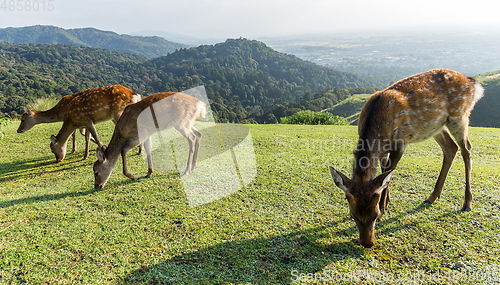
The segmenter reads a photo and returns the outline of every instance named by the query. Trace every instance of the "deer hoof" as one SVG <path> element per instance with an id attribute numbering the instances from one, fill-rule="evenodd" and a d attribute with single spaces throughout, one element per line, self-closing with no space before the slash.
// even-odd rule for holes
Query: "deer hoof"
<path id="1" fill-rule="evenodd" d="M 428 199 L 427 199 L 423 202 L 427 204 L 432 204 L 432 202 Z"/>
<path id="2" fill-rule="evenodd" d="M 135 180 L 135 178 L 132 174 L 128 173 L 124 173 L 125 176 L 132 180 Z"/>
<path id="3" fill-rule="evenodd" d="M 471 208 L 467 206 L 463 206 L 460 210 L 462 212 L 467 212 L 471 211 Z"/>

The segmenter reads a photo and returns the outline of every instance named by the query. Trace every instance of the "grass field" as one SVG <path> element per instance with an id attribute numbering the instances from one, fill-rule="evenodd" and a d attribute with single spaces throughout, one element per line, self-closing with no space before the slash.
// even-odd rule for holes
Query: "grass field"
<path id="1" fill-rule="evenodd" d="M 499 129 L 471 128 L 470 135 L 473 146 L 473 208 L 471 212 L 457 212 L 463 203 L 464 180 L 462 157 L 458 156 L 452 168 L 441 197 L 432 206 L 421 203 L 429 196 L 439 171 L 442 157 L 439 146 L 433 140 L 409 147 L 399 165 L 392 183 L 389 211 L 376 226 L 376 244 L 371 250 L 359 246 L 357 228 L 348 215 L 348 208 L 343 193 L 334 187 L 327 166 L 332 164 L 345 173 L 350 173 L 353 150 L 357 139 L 355 126 L 250 125 L 257 162 L 257 177 L 248 187 L 222 199 L 196 207 L 189 207 L 177 173 L 157 171 L 152 178 L 143 178 L 148 169 L 139 155 L 129 155 L 129 169 L 139 179 L 132 181 L 122 175 L 120 161 L 104 189 L 94 190 L 92 167 L 95 157 L 83 161 L 83 136 L 78 136 L 79 151 L 57 165 L 49 147 L 49 136 L 58 132 L 61 124 L 39 125 L 24 134 L 16 134 L 18 122 L 4 128 L 5 137 L 0 143 L 2 151 L 0 158 L 0 284 L 290 284 L 302 282 L 317 284 L 343 284 L 331 280 L 343 277 L 346 284 L 411 284 L 411 279 L 417 284 L 492 284 L 500 281 L 500 218 L 500 160 Z M 97 126 L 102 141 L 107 145 L 112 135 L 112 123 L 105 123 Z"/>

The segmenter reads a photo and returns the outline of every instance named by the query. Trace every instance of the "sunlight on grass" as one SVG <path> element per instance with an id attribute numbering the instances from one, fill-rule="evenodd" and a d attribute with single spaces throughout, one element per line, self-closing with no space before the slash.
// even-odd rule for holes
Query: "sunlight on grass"
<path id="1" fill-rule="evenodd" d="M 315 281 L 301 276 L 352 276 L 345 284 L 356 282 L 369 285 L 372 276 L 440 276 L 455 276 L 464 271 L 481 272 L 499 265 L 499 219 L 500 201 L 499 178 L 500 148 L 497 143 L 500 130 L 472 128 L 470 134 L 473 147 L 473 210 L 467 213 L 457 212 L 463 201 L 464 184 L 463 161 L 459 154 L 450 172 L 441 197 L 432 206 L 421 203 L 432 191 L 443 158 L 439 147 L 433 140 L 410 146 L 401 160 L 392 183 L 389 211 L 377 225 L 375 246 L 371 250 L 359 246 L 356 225 L 349 218 L 347 204 L 343 194 L 333 185 L 327 166 L 332 164 L 348 174 L 351 170 L 352 154 L 357 138 L 355 126 L 249 125 L 254 143 L 258 176 L 245 188 L 224 198 L 196 207 L 189 207 L 178 171 L 159 170 L 150 178 L 144 178 L 148 170 L 141 156 L 130 153 L 129 169 L 138 178 L 134 181 L 123 176 L 120 162 L 103 190 L 94 190 L 92 167 L 95 157 L 83 161 L 84 139 L 78 134 L 78 151 L 57 164 L 49 148 L 49 137 L 60 129 L 60 124 L 40 125 L 23 134 L 16 134 L 18 121 L 4 128 L 5 137 L 0 143 L 4 151 L 0 158 L 0 283 L 122 284 L 290 284 L 296 281 Z M 99 134 L 105 144 L 111 139 L 113 125 L 109 122 L 97 125 Z M 478 284 L 473 281 L 443 279 L 433 284 Z M 394 280 L 384 284 L 409 284 Z M 343 283 L 326 281 L 318 284 Z"/>

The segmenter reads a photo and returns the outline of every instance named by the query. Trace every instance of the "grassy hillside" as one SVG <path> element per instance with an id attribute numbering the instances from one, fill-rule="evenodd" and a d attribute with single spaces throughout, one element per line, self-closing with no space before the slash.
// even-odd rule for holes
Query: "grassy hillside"
<path id="1" fill-rule="evenodd" d="M 498 279 L 500 247 L 497 241 L 500 234 L 500 166 L 499 129 L 471 128 L 470 136 L 473 146 L 473 210 L 464 214 L 457 211 L 462 204 L 464 179 L 462 159 L 458 157 L 451 170 L 441 198 L 433 206 L 421 203 L 430 194 L 439 171 L 442 158 L 439 146 L 432 141 L 410 146 L 401 161 L 392 183 L 389 211 L 377 225 L 375 247 L 366 250 L 357 244 L 358 234 L 354 222 L 350 220 L 344 195 L 333 184 L 326 166 L 333 165 L 346 172 L 350 171 L 353 150 L 357 139 L 355 126 L 249 125 L 254 142 L 257 165 L 257 177 L 248 187 L 223 199 L 193 208 L 189 207 L 177 173 L 157 171 L 151 179 L 140 178 L 133 182 L 122 176 L 120 164 L 103 190 L 94 190 L 92 167 L 95 158 L 83 161 L 83 138 L 79 136 L 79 151 L 59 164 L 54 164 L 54 158 L 48 147 L 50 134 L 57 134 L 60 124 L 40 125 L 25 134 L 16 134 L 17 122 L 5 129 L 7 135 L 0 143 L 3 150 L 0 161 L 0 283 L 117 284 L 290 284 L 299 279 L 301 274 L 346 277 L 344 284 L 371 284 L 385 275 L 390 284 L 407 284 L 413 279 L 429 285 L 429 277 L 442 279 L 432 284 L 487 284 L 482 279 L 458 279 L 462 273 L 492 273 Z M 140 156 L 129 155 L 129 169 L 139 178 L 148 172 Z M 112 123 L 104 123 L 97 126 L 102 141 L 107 143 L 111 137 Z"/>
<path id="2" fill-rule="evenodd" d="M 494 127 L 500 127 L 500 71 L 496 71 L 476 76 L 476 77 L 481 83 L 485 89 L 484 97 L 477 103 L 475 108 L 471 115 L 471 125 L 475 126 Z"/>
<path id="3" fill-rule="evenodd" d="M 53 26 L 46 26 L 38 25 L 34 26 L 15 28 L 8 28 L 0 29 L 0 41 L 12 43 L 22 43 L 26 44 L 31 43 L 66 44 L 78 46 L 104 48 L 112 51 L 129 52 L 142 55 L 151 58 L 166 55 L 173 52 L 178 49 L 188 47 L 187 45 L 170 42 L 160 37 L 149 37 L 122 35 L 109 31 L 104 31 L 92 28 L 65 29 Z"/>
<path id="4" fill-rule="evenodd" d="M 326 111 L 330 112 L 335 115 L 347 118 L 348 122 L 353 125 L 357 125 L 358 117 L 359 119 L 359 114 L 362 108 L 368 99 L 372 94 L 358 94 L 350 97 L 342 101 Z"/>
<path id="5" fill-rule="evenodd" d="M 484 97 L 477 103 L 471 115 L 470 125 L 477 127 L 500 127 L 500 106 L 500 71 L 496 71 L 476 76 L 475 77 L 482 85 L 485 89 Z M 327 110 L 333 114 L 347 118 L 351 124 L 357 124 L 359 113 L 370 95 L 369 94 L 365 95 L 359 94 L 361 95 L 355 95 L 344 100 Z"/>

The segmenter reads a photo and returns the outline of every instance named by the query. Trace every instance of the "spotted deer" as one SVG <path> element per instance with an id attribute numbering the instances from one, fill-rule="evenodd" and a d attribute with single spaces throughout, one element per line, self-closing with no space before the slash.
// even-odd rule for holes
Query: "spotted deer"
<path id="1" fill-rule="evenodd" d="M 95 179 L 95 188 L 102 189 L 108 180 L 121 154 L 123 166 L 123 174 L 130 179 L 134 179 L 134 177 L 129 171 L 127 165 L 127 153 L 133 148 L 143 142 L 147 157 L 148 167 L 148 172 L 147 177 L 151 176 L 153 171 L 150 136 L 156 132 L 168 129 L 173 127 L 183 135 L 188 140 L 189 146 L 189 150 L 187 166 L 183 175 L 187 175 L 196 167 L 198 152 L 202 135 L 193 125 L 196 119 L 200 116 L 205 117 L 206 111 L 205 103 L 184 93 L 164 92 L 154 94 L 146 97 L 136 104 L 128 105 L 117 123 L 111 140 L 109 144 L 106 148 L 98 148 L 96 152 L 97 160 L 94 164 L 93 168 Z M 149 125 L 139 124 L 138 119 L 144 111 L 150 112 L 152 119 Z"/>
<path id="2" fill-rule="evenodd" d="M 129 104 L 140 101 L 140 95 L 129 89 L 120 85 L 111 86 L 96 88 L 83 91 L 75 94 L 75 96 L 68 106 L 66 115 L 62 126 L 57 136 L 51 136 L 51 141 L 50 148 L 55 155 L 57 162 L 61 162 L 65 157 L 68 138 L 76 129 L 85 127 L 87 131 L 85 132 L 86 144 L 84 159 L 88 158 L 89 152 L 89 143 L 91 134 L 99 148 L 103 146 L 100 142 L 94 125 L 101 122 L 111 120 L 116 124 L 125 107 Z"/>
<path id="3" fill-rule="evenodd" d="M 471 187 L 471 144 L 468 138 L 469 116 L 475 104 L 483 95 L 484 88 L 472 78 L 451 70 L 443 69 L 435 69 L 424 73 L 414 75 L 395 83 L 384 90 L 373 93 L 361 111 L 358 123 L 359 140 L 354 155 L 353 176 L 352 180 L 330 166 L 330 172 L 337 187 L 344 191 L 350 210 L 350 214 L 357 226 L 361 244 L 368 248 L 374 245 L 374 231 L 376 220 L 380 218 L 386 210 L 389 202 L 389 184 L 395 169 L 408 144 L 424 141 L 433 137 L 440 146 L 444 156 L 441 170 L 433 191 L 425 202 L 432 203 L 440 196 L 449 170 L 459 147 L 465 163 L 465 197 L 461 211 L 470 211 L 472 198 Z M 382 174 L 376 176 L 378 163 L 380 162 Z"/>
<path id="4" fill-rule="evenodd" d="M 37 111 L 26 108 L 21 118 L 21 122 L 17 131 L 17 133 L 22 133 L 29 130 L 36 125 L 42 123 L 51 123 L 64 121 L 69 104 L 76 94 L 69 95 L 63 96 L 61 100 L 52 108 L 48 110 L 44 111 Z M 73 132 L 73 148 L 71 153 L 76 152 L 76 132 Z M 84 130 L 83 128 L 79 130 L 84 135 Z"/>

